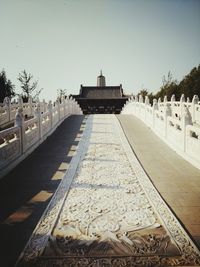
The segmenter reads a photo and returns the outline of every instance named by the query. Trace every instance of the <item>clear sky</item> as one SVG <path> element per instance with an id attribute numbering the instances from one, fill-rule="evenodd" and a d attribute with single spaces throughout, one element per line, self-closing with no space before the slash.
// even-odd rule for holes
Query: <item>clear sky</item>
<path id="1" fill-rule="evenodd" d="M 96 85 L 96 80 L 101 68 L 106 78 L 107 85 L 118 85 L 122 83 L 125 93 L 136 93 L 142 88 L 146 88 L 151 92 L 157 91 L 162 83 L 162 78 L 170 70 L 175 78 L 180 80 L 194 67 L 200 65 L 200 0 L 195 0 L 0 0 L 0 71 L 4 68 L 8 77 L 16 86 L 16 91 L 20 92 L 19 82 L 17 80 L 18 73 L 24 69 L 32 74 L 39 83 L 39 86 L 44 88 L 40 98 L 55 100 L 58 88 L 67 89 L 68 94 L 79 92 L 80 84 L 89 85 Z"/>

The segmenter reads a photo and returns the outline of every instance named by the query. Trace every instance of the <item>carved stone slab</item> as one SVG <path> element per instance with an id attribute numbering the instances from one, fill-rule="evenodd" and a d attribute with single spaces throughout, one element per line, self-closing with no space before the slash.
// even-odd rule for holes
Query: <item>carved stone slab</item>
<path id="1" fill-rule="evenodd" d="M 200 253 L 185 231 L 157 192 L 131 149 L 118 121 L 114 115 L 94 115 L 88 117 L 85 130 L 77 151 L 71 162 L 70 167 L 29 241 L 18 262 L 19 266 L 96 266 L 183 266 L 200 264 Z"/>

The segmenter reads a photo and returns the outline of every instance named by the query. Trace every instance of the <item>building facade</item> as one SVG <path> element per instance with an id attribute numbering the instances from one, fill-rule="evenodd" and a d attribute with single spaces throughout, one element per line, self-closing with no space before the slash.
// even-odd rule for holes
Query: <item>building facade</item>
<path id="1" fill-rule="evenodd" d="M 119 114 L 121 111 L 124 105 L 128 99 L 128 96 L 124 95 L 122 85 L 116 86 L 106 86 L 106 80 L 104 75 L 103 77 L 102 72 L 101 72 L 99 76 L 97 78 L 97 86 L 85 86 L 81 85 L 79 95 L 73 95 L 73 96 L 76 100 L 80 106 L 84 114 L 106 114 L 110 113 Z"/>

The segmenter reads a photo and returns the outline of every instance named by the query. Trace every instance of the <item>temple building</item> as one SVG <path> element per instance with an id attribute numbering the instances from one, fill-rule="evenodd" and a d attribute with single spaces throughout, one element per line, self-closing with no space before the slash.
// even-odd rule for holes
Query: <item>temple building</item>
<path id="1" fill-rule="evenodd" d="M 79 104 L 84 114 L 97 114 L 112 113 L 119 114 L 126 101 L 128 100 L 128 96 L 124 95 L 122 85 L 116 86 L 106 86 L 106 81 L 105 76 L 102 75 L 102 70 L 100 74 L 97 78 L 97 86 L 85 86 L 81 85 L 79 95 L 73 95 L 73 96 Z"/>

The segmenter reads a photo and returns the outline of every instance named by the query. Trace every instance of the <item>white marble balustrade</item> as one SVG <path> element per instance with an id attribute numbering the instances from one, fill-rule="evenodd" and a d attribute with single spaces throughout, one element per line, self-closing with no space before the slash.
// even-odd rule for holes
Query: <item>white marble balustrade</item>
<path id="1" fill-rule="evenodd" d="M 33 116 L 34 114 L 34 110 L 39 102 L 40 104 L 42 114 L 43 112 L 44 114 L 47 110 L 47 104 L 44 99 L 42 102 L 41 101 L 40 103 L 38 99 L 37 102 L 33 102 L 31 96 L 29 99 L 27 103 L 23 103 L 23 100 L 21 96 L 19 96 L 17 104 L 16 102 L 11 103 L 9 98 L 7 97 L 5 98 L 3 103 L 0 104 L 0 126 L 2 126 L 10 122 L 13 122 L 15 118 L 16 113 L 18 108 L 23 108 L 23 114 L 29 117 Z"/>
<path id="2" fill-rule="evenodd" d="M 139 118 L 173 149 L 196 167 L 200 168 L 200 103 L 197 95 L 194 96 L 192 102 L 185 101 L 184 95 L 182 95 L 180 101 L 175 101 L 175 97 L 172 95 L 171 101 L 167 101 L 165 96 L 163 103 L 160 99 L 158 101 L 155 99 L 152 107 L 149 103 L 148 96 L 143 100 L 142 96 L 136 97 L 131 97 L 124 106 L 122 110 L 121 114 L 131 114 Z"/>
<path id="3" fill-rule="evenodd" d="M 0 138 L 1 142 L 0 147 L 0 169 L 2 169 L 6 166 L 16 158 L 17 158 L 22 154 L 22 150 L 21 141 L 22 140 L 21 135 L 21 131 L 20 127 L 14 127 L 10 128 L 0 132 Z"/>
<path id="4" fill-rule="evenodd" d="M 44 101 L 42 104 L 38 102 L 36 105 L 32 106 L 32 113 L 34 117 L 28 120 L 24 121 L 24 109 L 26 115 L 27 113 L 28 105 L 22 105 L 15 114 L 15 126 L 5 130 L 0 131 L 0 178 L 13 168 L 27 156 L 49 136 L 60 124 L 64 119 L 71 115 L 76 114 L 83 114 L 77 102 L 73 99 L 66 99 L 62 98 L 61 103 L 58 100 L 53 107 L 51 100 L 48 105 L 44 105 Z"/>
<path id="5" fill-rule="evenodd" d="M 186 130 L 186 152 L 190 157 L 195 158 L 199 158 L 200 156 L 200 129 L 199 127 L 195 127 L 191 125 L 187 125 Z"/>
<path id="6" fill-rule="evenodd" d="M 23 140 L 22 144 L 23 148 L 23 153 L 27 152 L 26 151 L 40 140 L 40 123 L 38 118 L 36 117 L 32 119 L 25 122 L 24 123 L 22 126 L 22 132 Z"/>

